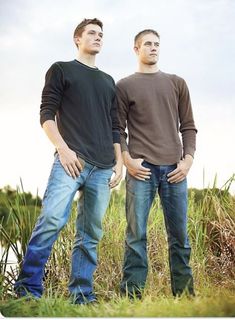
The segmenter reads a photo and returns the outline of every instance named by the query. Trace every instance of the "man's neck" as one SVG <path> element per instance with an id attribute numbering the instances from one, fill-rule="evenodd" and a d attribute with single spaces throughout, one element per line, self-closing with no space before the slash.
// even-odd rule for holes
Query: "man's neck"
<path id="1" fill-rule="evenodd" d="M 158 64 L 149 65 L 140 63 L 138 67 L 138 68 L 137 72 L 144 73 L 155 73 L 159 71 L 159 69 L 157 65 Z"/>
<path id="2" fill-rule="evenodd" d="M 77 60 L 82 63 L 92 68 L 96 68 L 95 63 L 95 59 L 96 55 L 84 54 L 83 54 L 79 52 L 78 53 Z"/>

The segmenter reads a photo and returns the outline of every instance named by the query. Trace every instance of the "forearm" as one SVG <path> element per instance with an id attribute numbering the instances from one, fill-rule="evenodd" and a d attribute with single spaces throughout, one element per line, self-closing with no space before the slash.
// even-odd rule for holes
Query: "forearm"
<path id="1" fill-rule="evenodd" d="M 191 154 L 187 154 L 184 156 L 184 160 L 188 168 L 190 169 L 193 163 L 193 158 Z"/>
<path id="2" fill-rule="evenodd" d="M 187 156 L 187 154 L 192 156 L 193 158 L 196 148 L 196 130 L 192 129 L 190 130 L 186 130 L 182 132 L 182 137 L 184 156 L 184 158 L 186 154 Z"/>
<path id="3" fill-rule="evenodd" d="M 66 143 L 59 132 L 56 124 L 55 121 L 51 120 L 48 120 L 43 123 L 43 128 L 47 136 L 52 143 L 56 149 L 58 151 L 63 148 L 68 148 L 67 144 Z"/>
<path id="4" fill-rule="evenodd" d="M 124 165 L 127 167 L 128 167 L 128 163 L 131 159 L 131 157 L 129 153 L 129 151 L 126 151 L 126 150 L 122 152 L 122 156 Z"/>
<path id="5" fill-rule="evenodd" d="M 190 159 L 188 160 L 193 161 L 194 158 L 193 157 L 191 154 L 186 154 L 184 157 L 184 159 Z"/>
<path id="6" fill-rule="evenodd" d="M 115 158 L 116 162 L 120 162 L 120 160 L 123 164 L 121 149 L 121 147 L 119 143 L 115 143 L 113 144 L 114 148 Z"/>
<path id="7" fill-rule="evenodd" d="M 122 178 L 122 174 L 123 162 L 122 157 L 120 144 L 118 143 L 114 143 L 114 152 L 115 154 L 116 164 L 113 168 L 113 170 L 115 174 L 113 178 L 111 180 L 109 184 L 110 188 L 113 188 L 117 186 L 121 180 Z"/>

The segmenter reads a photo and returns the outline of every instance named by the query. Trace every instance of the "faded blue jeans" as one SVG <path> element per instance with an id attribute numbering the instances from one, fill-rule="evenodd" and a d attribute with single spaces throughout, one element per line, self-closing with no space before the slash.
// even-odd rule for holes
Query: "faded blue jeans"
<path id="1" fill-rule="evenodd" d="M 36 297 L 40 297 L 43 292 L 43 284 L 42 286 L 45 265 L 51 252 L 53 244 L 58 237 L 60 231 L 65 225 L 69 218 L 72 204 L 75 194 L 79 190 L 82 194 L 78 203 L 78 212 L 76 224 L 76 232 L 72 256 L 72 263 L 69 290 L 76 303 L 80 303 L 96 299 L 93 290 L 93 274 L 97 265 L 97 245 L 102 236 L 102 219 L 108 206 L 110 195 L 109 183 L 112 173 L 112 168 L 106 169 L 99 168 L 86 162 L 84 168 L 78 177 L 74 179 L 67 174 L 61 164 L 57 153 L 55 158 L 43 200 L 41 213 L 37 221 L 32 234 L 23 263 L 21 272 L 15 284 L 15 290 L 19 295 L 23 296 L 29 293 Z"/>
<path id="2" fill-rule="evenodd" d="M 179 295 L 185 290 L 190 294 L 194 295 L 192 271 L 189 265 L 190 254 L 191 250 L 187 234 L 187 184 L 186 179 L 179 183 L 167 183 L 167 174 L 175 169 L 177 165 L 153 165 L 145 161 L 141 165 L 151 169 L 151 177 L 149 180 L 141 181 L 134 178 L 127 171 L 126 184 L 126 216 L 127 220 L 126 241 L 123 271 L 123 276 L 121 284 L 121 290 L 124 294 L 126 292 L 131 296 L 135 295 L 141 297 L 141 292 L 145 285 L 148 270 L 148 266 L 146 244 L 147 241 L 146 230 L 149 213 L 153 200 L 157 191 L 160 197 L 164 215 L 164 219 L 168 238 L 169 260 L 172 292 L 174 296 Z"/>

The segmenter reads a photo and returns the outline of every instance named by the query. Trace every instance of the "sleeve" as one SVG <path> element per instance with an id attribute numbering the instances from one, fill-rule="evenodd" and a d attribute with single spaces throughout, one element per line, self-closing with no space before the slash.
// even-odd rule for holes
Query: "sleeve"
<path id="1" fill-rule="evenodd" d="M 64 81 L 63 72 L 61 68 L 58 63 L 54 63 L 49 69 L 46 74 L 45 80 L 45 84 L 42 92 L 42 96 L 40 110 L 40 122 L 42 126 L 44 122 L 48 120 L 55 120 L 55 117 L 56 113 L 60 106 L 63 94 L 64 86 Z"/>
<path id="2" fill-rule="evenodd" d="M 193 158 L 196 148 L 196 136 L 197 130 L 194 123 L 193 113 L 192 109 L 190 96 L 188 88 L 186 83 L 182 78 L 181 81 L 179 90 L 179 113 L 180 125 L 179 132 L 180 130 L 182 136 L 183 150 L 183 155 L 184 157 L 186 154 L 190 154 Z"/>
<path id="3" fill-rule="evenodd" d="M 111 109 L 112 128 L 112 130 L 113 143 L 119 143 L 120 145 L 120 131 L 118 118 L 117 111 L 117 99 L 115 94 L 115 97 L 114 97 Z"/>
<path id="4" fill-rule="evenodd" d="M 120 129 L 120 140 L 122 153 L 124 151 L 129 151 L 128 149 L 127 140 L 126 142 L 127 136 L 126 129 L 128 110 L 129 112 L 129 105 L 127 97 L 125 91 L 122 87 L 119 81 L 116 86 L 117 94 L 118 110 L 118 114 Z"/>

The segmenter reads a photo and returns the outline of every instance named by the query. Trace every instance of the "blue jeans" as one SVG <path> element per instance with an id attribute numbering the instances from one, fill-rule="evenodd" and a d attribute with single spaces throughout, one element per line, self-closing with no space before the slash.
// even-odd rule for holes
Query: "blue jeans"
<path id="1" fill-rule="evenodd" d="M 185 290 L 193 295 L 193 279 L 191 269 L 189 265 L 190 253 L 191 250 L 187 234 L 187 184 L 186 179 L 179 183 L 167 183 L 167 174 L 175 169 L 177 165 L 153 165 L 145 161 L 142 165 L 151 169 L 152 174 L 150 180 L 141 181 L 136 179 L 127 173 L 126 182 L 127 195 L 126 204 L 126 216 L 127 220 L 126 241 L 123 271 L 123 278 L 121 284 L 121 292 L 127 292 L 130 296 L 134 295 L 141 296 L 141 292 L 145 285 L 148 269 L 146 244 L 147 240 L 146 231 L 147 223 L 150 210 L 152 203 L 157 191 L 160 197 L 164 215 L 164 219 L 168 238 L 169 260 L 172 292 L 174 296 L 179 295 Z"/>
<path id="2" fill-rule="evenodd" d="M 43 288 L 42 284 L 45 265 L 51 252 L 53 244 L 58 237 L 60 231 L 65 225 L 69 218 L 72 204 L 75 194 L 78 189 L 82 193 L 78 205 L 78 212 L 76 224 L 76 232 L 72 256 L 72 264 L 69 291 L 78 304 L 84 300 L 94 300 L 93 287 L 93 274 L 96 268 L 97 262 L 97 245 L 102 236 L 102 219 L 109 203 L 110 194 L 109 183 L 112 173 L 112 168 L 106 169 L 102 169 L 88 163 L 87 162 L 79 177 L 75 179 L 67 175 L 60 162 L 58 155 L 56 155 L 43 200 L 41 213 L 37 221 L 32 234 L 23 263 L 21 272 L 15 284 L 15 291 L 22 296 L 29 293 L 36 297 L 40 297 L 43 292 Z"/>

